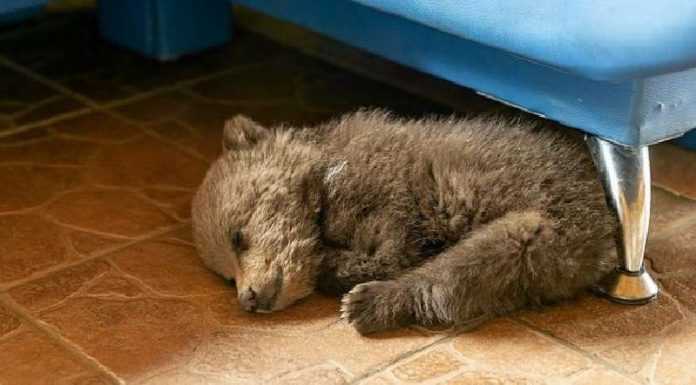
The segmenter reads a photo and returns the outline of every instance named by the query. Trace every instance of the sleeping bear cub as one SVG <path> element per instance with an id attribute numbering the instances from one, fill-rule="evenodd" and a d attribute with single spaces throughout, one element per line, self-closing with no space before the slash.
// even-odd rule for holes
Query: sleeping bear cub
<path id="1" fill-rule="evenodd" d="M 363 110 L 313 128 L 266 128 L 241 115 L 225 123 L 222 155 L 214 162 L 194 198 L 192 212 L 195 242 L 202 258 L 213 271 L 236 282 L 239 305 L 250 313 L 281 310 L 317 290 L 342 295 L 342 316 L 362 334 L 413 324 L 424 325 L 440 324 L 461 325 L 499 315 L 524 306 L 548 303 L 571 297 L 594 283 L 617 265 L 615 253 L 610 252 L 616 223 L 605 203 L 604 195 L 585 145 L 556 130 L 517 120 L 497 118 L 402 120 L 383 112 Z"/>

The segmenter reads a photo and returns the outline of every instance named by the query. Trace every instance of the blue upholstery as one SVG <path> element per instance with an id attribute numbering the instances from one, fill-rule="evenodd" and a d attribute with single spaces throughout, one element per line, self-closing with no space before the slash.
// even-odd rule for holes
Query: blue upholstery
<path id="1" fill-rule="evenodd" d="M 696 0 L 664 0 L 646 1 L 624 0 L 464 0 L 353 0 L 359 3 L 405 18 L 453 35 L 499 49 L 588 78 L 600 80 L 620 80 L 644 77 L 696 67 Z"/>
<path id="2" fill-rule="evenodd" d="M 20 21 L 26 18 L 30 17 L 39 12 L 48 1 L 49 0 L 0 0 L 0 25 Z"/>
<path id="3" fill-rule="evenodd" d="M 630 145 L 650 144 L 676 137 L 696 126 L 696 73 L 696 69 L 632 79 L 601 81 L 569 72 L 567 68 L 556 68 L 527 59 L 519 52 L 510 52 L 461 37 L 391 13 L 386 13 L 351 0 L 318 1 L 314 0 L 294 0 L 291 5 L 285 0 L 238 0 L 234 2 L 300 25 L 408 66 L 474 89 L 485 95 L 520 108 L 619 143 Z M 407 4 L 422 3 L 417 0 L 403 0 L 398 3 L 408 10 Z"/>

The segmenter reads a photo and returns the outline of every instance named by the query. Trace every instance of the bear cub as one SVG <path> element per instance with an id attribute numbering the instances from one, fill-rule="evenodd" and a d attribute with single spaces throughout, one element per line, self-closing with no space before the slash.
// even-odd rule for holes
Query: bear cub
<path id="1" fill-rule="evenodd" d="M 195 244 L 207 266 L 227 279 L 235 279 L 240 306 L 249 312 L 269 312 L 283 309 L 317 290 L 343 296 L 340 315 L 363 334 L 409 325 L 467 324 L 494 317 L 525 306 L 546 304 L 571 297 L 594 284 L 616 266 L 616 255 L 611 252 L 616 223 L 608 208 L 590 156 L 582 143 L 562 131 L 522 120 L 487 117 L 461 119 L 451 118 L 400 119 L 380 110 L 362 110 L 314 127 L 266 127 L 240 115 L 225 124 L 222 155 L 213 163 L 193 200 L 192 215 Z"/>

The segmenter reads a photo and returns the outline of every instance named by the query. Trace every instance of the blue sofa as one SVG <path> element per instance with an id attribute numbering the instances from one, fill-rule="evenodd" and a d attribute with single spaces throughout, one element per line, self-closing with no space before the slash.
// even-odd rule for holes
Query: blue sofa
<path id="1" fill-rule="evenodd" d="M 650 205 L 650 172 L 648 145 L 680 137 L 696 126 L 696 2 L 689 0 L 641 1 L 623 0 L 577 0 L 568 2 L 555 0 L 291 0 L 233 0 L 232 2 L 302 26 L 348 44 L 407 66 L 473 89 L 486 96 L 586 132 L 588 145 L 598 167 L 610 207 L 615 210 L 620 222 L 618 242 L 621 264 L 600 290 L 619 303 L 643 303 L 657 296 L 657 286 L 643 267 L 643 256 L 648 228 Z M 136 50 L 152 58 L 167 60 L 221 43 L 230 37 L 229 0 L 99 0 L 101 32 L 109 40 Z M 696 133 L 680 138 L 682 144 L 696 146 Z"/>

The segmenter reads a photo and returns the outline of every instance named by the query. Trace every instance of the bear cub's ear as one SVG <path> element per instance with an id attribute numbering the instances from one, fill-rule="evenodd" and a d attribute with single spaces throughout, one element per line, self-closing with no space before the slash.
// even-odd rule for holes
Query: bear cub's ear
<path id="1" fill-rule="evenodd" d="M 238 115 L 226 121 L 224 128 L 222 144 L 224 151 L 247 149 L 252 147 L 265 138 L 270 135 L 270 131 L 251 119 L 243 115 Z"/>

